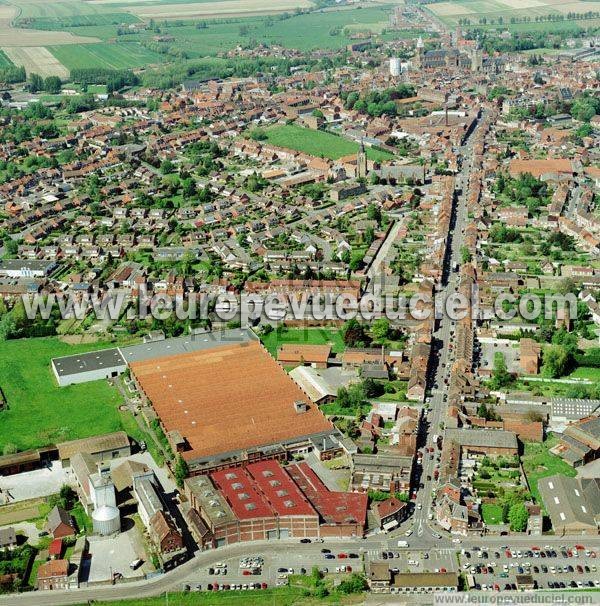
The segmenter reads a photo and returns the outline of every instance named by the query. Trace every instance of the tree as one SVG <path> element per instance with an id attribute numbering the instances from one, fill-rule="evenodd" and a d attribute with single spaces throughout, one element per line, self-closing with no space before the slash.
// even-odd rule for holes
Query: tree
<path id="1" fill-rule="evenodd" d="M 511 530 L 518 532 L 522 532 L 526 530 L 529 516 L 526 506 L 522 503 L 518 503 L 510 506 L 508 514 L 508 518 Z"/>
<path id="2" fill-rule="evenodd" d="M 355 319 L 351 319 L 344 324 L 343 331 L 343 339 L 346 346 L 353 347 L 363 347 L 371 341 L 366 334 L 365 328 Z"/>
<path id="3" fill-rule="evenodd" d="M 389 321 L 385 318 L 381 318 L 374 321 L 371 327 L 371 332 L 376 341 L 381 341 L 385 340 L 388 336 L 390 329 L 390 325 Z"/>
<path id="4" fill-rule="evenodd" d="M 563 376 L 566 372 L 569 361 L 569 355 L 566 349 L 561 345 L 548 345 L 543 352 L 543 358 L 542 375 L 546 377 L 555 378 Z"/>
<path id="5" fill-rule="evenodd" d="M 29 78 L 28 84 L 27 86 L 30 92 L 34 93 L 38 92 L 42 90 L 44 86 L 44 82 L 43 78 L 39 75 L 35 73 L 30 73 Z"/>
<path id="6" fill-rule="evenodd" d="M 170 174 L 174 172 L 175 167 L 172 161 L 171 161 L 167 159 L 161 163 L 160 168 L 162 175 L 166 175 Z"/>
<path id="7" fill-rule="evenodd" d="M 176 483 L 178 488 L 182 488 L 184 483 L 185 478 L 188 476 L 189 470 L 187 463 L 180 454 L 178 456 L 176 463 L 174 472 Z"/>
<path id="8" fill-rule="evenodd" d="M 508 372 L 504 355 L 500 352 L 496 352 L 494 359 L 494 367 L 490 384 L 493 389 L 499 389 L 504 388 L 511 384 L 513 380 L 512 375 Z"/>
<path id="9" fill-rule="evenodd" d="M 48 76 L 44 81 L 44 90 L 51 94 L 57 94 L 61 92 L 62 84 L 60 77 L 56 76 Z"/>
<path id="10" fill-rule="evenodd" d="M 461 257 L 462 262 L 463 264 L 471 262 L 472 258 L 471 252 L 469 250 L 466 246 L 462 246 L 460 251 Z"/>
<path id="11" fill-rule="evenodd" d="M 353 573 L 349 578 L 343 581 L 339 584 L 337 588 L 339 592 L 346 594 L 350 594 L 359 593 L 363 592 L 366 588 L 366 582 L 364 577 L 358 574 Z"/>
<path id="12" fill-rule="evenodd" d="M 384 389 L 381 383 L 378 383 L 371 378 L 368 378 L 363 381 L 363 387 L 366 397 L 371 398 L 375 398 L 380 396 L 384 393 Z"/>

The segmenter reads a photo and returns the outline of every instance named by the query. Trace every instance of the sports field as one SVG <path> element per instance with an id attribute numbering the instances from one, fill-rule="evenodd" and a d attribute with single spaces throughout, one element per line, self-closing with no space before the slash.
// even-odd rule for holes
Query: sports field
<path id="1" fill-rule="evenodd" d="M 119 430 L 121 426 L 118 408 L 121 402 L 118 392 L 105 381 L 99 381 L 59 388 L 50 369 L 50 358 L 100 348 L 107 345 L 96 345 L 70 346 L 54 338 L 0 341 L 0 385 L 8 401 L 9 409 L 0 412 L 0 455 L 7 444 L 13 444 L 21 450 L 38 447 L 65 440 L 80 438 Z"/>
<path id="2" fill-rule="evenodd" d="M 281 125 L 266 130 L 268 142 L 274 145 L 306 153 L 314 156 L 336 160 L 344 156 L 354 154 L 359 150 L 359 144 L 339 136 L 322 131 L 318 131 L 294 125 Z M 367 148 L 367 156 L 371 159 L 377 161 L 385 161 L 393 158 L 392 154 L 374 149 Z"/>
<path id="3" fill-rule="evenodd" d="M 99 67 L 115 69 L 124 69 L 164 63 L 167 59 L 162 55 L 145 48 L 138 43 L 132 42 L 119 42 L 117 43 L 100 43 L 80 45 L 56 46 L 48 47 L 53 56 L 69 69 L 90 68 Z"/>
<path id="4" fill-rule="evenodd" d="M 277 350 L 282 344 L 324 345 L 326 344 L 331 345 L 333 353 L 342 353 L 345 347 L 341 330 L 333 328 L 289 328 L 281 327 L 260 338 L 263 344 L 273 357 L 277 357 Z"/>

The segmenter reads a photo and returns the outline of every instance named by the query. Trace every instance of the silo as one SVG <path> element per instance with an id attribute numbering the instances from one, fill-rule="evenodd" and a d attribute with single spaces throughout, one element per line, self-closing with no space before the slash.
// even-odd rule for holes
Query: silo
<path id="1" fill-rule="evenodd" d="M 393 57 L 391 58 L 390 59 L 390 65 L 389 67 L 390 71 L 390 75 L 393 77 L 397 77 L 401 75 L 401 60 L 402 59 Z"/>
<path id="2" fill-rule="evenodd" d="M 121 528 L 120 515 L 118 508 L 108 505 L 104 505 L 93 511 L 92 516 L 94 533 L 103 536 L 114 534 L 119 532 Z"/>

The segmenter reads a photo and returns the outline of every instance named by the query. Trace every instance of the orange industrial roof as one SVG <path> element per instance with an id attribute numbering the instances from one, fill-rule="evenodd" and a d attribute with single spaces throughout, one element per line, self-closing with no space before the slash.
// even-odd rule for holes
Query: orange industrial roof
<path id="1" fill-rule="evenodd" d="M 179 355 L 131 363 L 131 370 L 143 391 L 152 403 L 167 432 L 177 430 L 188 442 L 192 449 L 183 453 L 184 458 L 191 460 L 290 440 L 294 438 L 329 431 L 332 427 L 317 407 L 258 342 L 227 345 Z M 306 412 L 296 412 L 294 403 L 298 401 L 305 401 L 308 405 Z"/>

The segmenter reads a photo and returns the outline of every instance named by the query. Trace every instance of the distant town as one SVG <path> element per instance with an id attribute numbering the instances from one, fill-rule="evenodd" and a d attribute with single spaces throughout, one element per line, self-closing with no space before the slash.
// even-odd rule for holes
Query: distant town
<path id="1" fill-rule="evenodd" d="M 599 595 L 600 527 L 600 1 L 548 8 L 551 2 L 532 2 L 527 16 L 518 2 L 285 2 L 273 12 L 253 1 L 178 4 L 154 3 L 148 8 L 71 0 L 73 14 L 37 14 L 41 7 L 17 1 L 0 14 L 0 605 L 119 604 L 205 604 L 426 603 L 472 595 L 554 600 Z M 198 44 L 216 44 L 210 30 L 227 26 L 232 30 L 206 58 L 229 67 L 221 74 L 193 63 Z M 165 64 L 112 64 L 103 52 L 115 34 L 113 51 L 164 55 Z M 258 33 L 281 22 L 291 29 L 288 44 Z M 296 41 L 302 20 L 315 20 L 314 44 Z M 323 38 L 317 20 L 340 20 Z M 83 65 L 93 47 L 105 66 Z M 221 21 L 230 3 L 243 12 Z"/>

